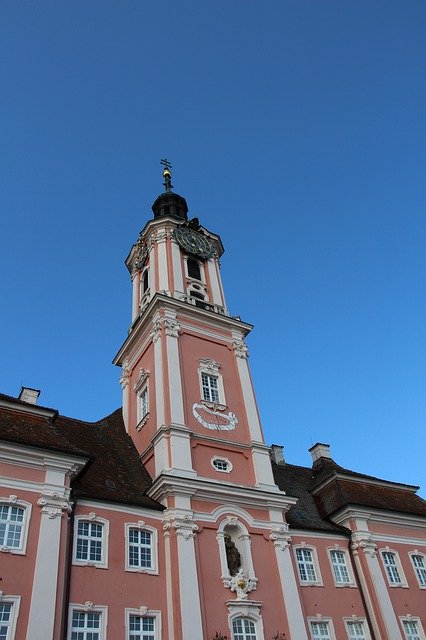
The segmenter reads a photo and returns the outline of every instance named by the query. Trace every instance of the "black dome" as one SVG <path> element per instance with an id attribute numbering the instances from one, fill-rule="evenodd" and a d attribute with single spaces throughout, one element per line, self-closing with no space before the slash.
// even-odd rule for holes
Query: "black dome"
<path id="1" fill-rule="evenodd" d="M 173 192 L 165 192 L 158 196 L 152 206 L 152 210 L 154 214 L 154 219 L 162 217 L 171 217 L 181 221 L 187 221 L 188 206 L 185 198 Z"/>

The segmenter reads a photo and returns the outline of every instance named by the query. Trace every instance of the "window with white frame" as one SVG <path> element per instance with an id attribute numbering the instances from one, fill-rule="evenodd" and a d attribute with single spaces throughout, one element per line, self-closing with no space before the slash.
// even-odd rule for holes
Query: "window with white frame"
<path id="1" fill-rule="evenodd" d="M 313 548 L 297 547 L 295 550 L 297 564 L 301 583 L 319 583 L 317 573 L 315 553 Z"/>
<path id="2" fill-rule="evenodd" d="M 310 621 L 310 627 L 312 640 L 332 640 L 332 637 L 330 629 L 330 623 L 327 621 Z"/>
<path id="3" fill-rule="evenodd" d="M 255 623 L 251 620 L 247 618 L 235 618 L 232 623 L 232 634 L 233 632 L 232 640 L 257 640 L 256 630 Z"/>
<path id="4" fill-rule="evenodd" d="M 108 525 L 107 521 L 96 518 L 95 514 L 91 513 L 86 517 L 77 517 L 75 523 L 74 550 L 74 564 L 89 565 L 100 567 L 107 567 L 107 543 Z"/>
<path id="5" fill-rule="evenodd" d="M 406 640 L 423 640 L 424 635 L 422 637 L 419 625 L 419 621 L 414 619 L 409 620 L 402 620 L 402 624 Z"/>
<path id="6" fill-rule="evenodd" d="M 387 549 L 381 551 L 382 559 L 385 569 L 388 581 L 390 586 L 398 586 L 402 585 L 406 582 L 403 578 L 402 568 L 400 564 L 398 554 L 395 552 Z"/>
<path id="7" fill-rule="evenodd" d="M 24 508 L 10 504 L 0 504 L 0 546 L 10 549 L 21 549 L 22 543 L 25 511 Z"/>
<path id="8" fill-rule="evenodd" d="M 229 473 L 233 470 L 233 466 L 232 464 L 228 458 L 214 457 L 211 459 L 211 463 L 215 470 L 221 472 L 225 473 Z"/>
<path id="9" fill-rule="evenodd" d="M 347 625 L 348 637 L 351 640 L 367 640 L 366 632 L 365 629 L 364 622 L 358 621 L 349 621 L 345 624 Z"/>
<path id="10" fill-rule="evenodd" d="M 125 525 L 126 535 L 126 570 L 133 571 L 151 573 L 157 573 L 157 533 L 155 529 L 151 527 L 147 527 L 142 520 L 138 523 L 128 523 Z"/>
<path id="11" fill-rule="evenodd" d="M 215 376 L 202 372 L 202 383 L 203 399 L 209 402 L 215 403 L 219 403 L 219 399 L 218 380 L 217 376 Z"/>
<path id="12" fill-rule="evenodd" d="M 0 640 L 12 640 L 15 636 L 16 625 L 20 603 L 20 596 L 3 596 L 0 602 Z"/>
<path id="13" fill-rule="evenodd" d="M 220 372 L 221 365 L 213 360 L 206 358 L 200 358 L 198 371 L 200 386 L 201 397 L 204 402 L 212 404 L 226 406 L 222 374 Z"/>
<path id="14" fill-rule="evenodd" d="M 414 552 L 415 553 L 410 554 L 411 559 L 416 576 L 419 583 L 420 587 L 426 587 L 426 567 L 425 556 L 422 554 Z"/>
<path id="15" fill-rule="evenodd" d="M 106 627 L 107 607 L 92 606 L 92 603 L 85 603 L 90 606 L 71 605 L 70 610 L 68 628 L 68 640 L 106 640 Z"/>
<path id="16" fill-rule="evenodd" d="M 160 640 L 161 636 L 161 613 L 158 611 L 151 611 L 146 607 L 143 606 L 138 609 L 126 609 L 126 640 Z"/>
<path id="17" fill-rule="evenodd" d="M 148 409 L 148 387 L 146 386 L 139 394 L 139 421 L 144 419 L 147 415 L 149 410 Z"/>
<path id="18" fill-rule="evenodd" d="M 342 550 L 338 549 L 334 549 L 329 551 L 330 559 L 334 578 L 336 585 L 348 585 L 352 583 L 352 580 L 348 569 L 347 562 L 346 553 Z"/>

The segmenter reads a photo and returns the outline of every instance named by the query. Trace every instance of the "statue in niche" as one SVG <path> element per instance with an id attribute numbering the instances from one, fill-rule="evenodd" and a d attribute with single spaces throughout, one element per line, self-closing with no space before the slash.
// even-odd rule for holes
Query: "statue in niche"
<path id="1" fill-rule="evenodd" d="M 239 551 L 229 535 L 224 536 L 226 555 L 228 568 L 231 576 L 235 576 L 238 572 L 241 567 L 241 556 Z"/>

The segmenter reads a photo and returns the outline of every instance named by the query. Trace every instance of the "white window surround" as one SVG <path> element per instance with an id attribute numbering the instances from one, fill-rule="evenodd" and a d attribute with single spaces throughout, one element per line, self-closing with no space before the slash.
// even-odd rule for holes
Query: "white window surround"
<path id="1" fill-rule="evenodd" d="M 200 394 L 201 402 L 206 404 L 207 406 L 212 407 L 227 408 L 222 375 L 220 372 L 221 365 L 213 360 L 208 358 L 200 358 L 198 371 Z M 204 399 L 202 375 L 203 373 L 209 376 L 215 377 L 217 380 L 217 388 L 219 397 L 218 402 L 211 402 Z"/>
<path id="2" fill-rule="evenodd" d="M 371 636 L 369 630 L 368 624 L 365 618 L 363 618 L 353 615 L 352 617 L 348 617 L 344 618 L 345 625 L 346 627 L 348 640 L 352 640 L 356 639 L 363 640 L 371 640 Z M 359 625 L 361 626 L 363 635 L 359 635 L 358 631 Z M 354 628 L 351 636 L 351 624 L 353 627 L 357 627 L 356 632 Z"/>
<path id="3" fill-rule="evenodd" d="M 108 568 L 108 551 L 109 529 L 109 521 L 103 518 L 97 517 L 93 511 L 88 514 L 75 516 L 74 522 L 73 557 L 72 564 L 82 566 L 90 566 L 98 568 Z M 78 535 L 78 524 L 81 522 L 86 522 L 96 524 L 102 526 L 101 550 L 101 560 L 99 561 L 77 559 L 77 543 L 79 538 Z"/>
<path id="4" fill-rule="evenodd" d="M 332 547 L 327 547 L 327 550 L 331 567 L 332 576 L 336 587 L 349 587 L 356 588 L 356 584 L 349 556 L 347 549 L 343 548 L 338 544 L 336 544 Z M 339 562 L 336 556 L 338 554 L 343 554 L 344 563 Z M 347 578 L 345 581 L 345 568 L 347 573 Z"/>
<path id="5" fill-rule="evenodd" d="M 24 509 L 24 512 L 20 536 L 19 547 L 11 547 L 6 544 L 0 546 L 0 552 L 4 552 L 19 555 L 25 555 L 28 537 L 29 525 L 31 517 L 32 505 L 28 502 L 21 500 L 15 495 L 10 495 L 7 497 L 0 497 L 0 506 L 2 505 L 10 507 L 15 507 Z"/>
<path id="6" fill-rule="evenodd" d="M 149 371 L 143 368 L 140 368 L 137 380 L 133 388 L 137 396 L 137 421 L 136 430 L 140 430 L 146 423 L 149 418 L 149 388 L 148 390 Z"/>
<path id="7" fill-rule="evenodd" d="M 143 573 L 155 575 L 158 575 L 158 534 L 157 529 L 146 524 L 143 520 L 130 523 L 125 523 L 125 570 L 130 572 Z M 130 545 L 129 536 L 130 529 L 135 529 L 141 531 L 145 531 L 151 534 L 151 567 L 141 567 L 130 565 L 129 560 L 129 549 Z"/>
<path id="8" fill-rule="evenodd" d="M 100 614 L 100 624 L 99 629 L 91 629 L 91 631 L 99 631 L 99 640 L 106 640 L 106 634 L 108 614 L 108 606 L 96 605 L 91 601 L 87 601 L 82 604 L 77 604 L 73 603 L 69 605 L 68 622 L 67 640 L 71 640 L 73 630 L 73 613 L 76 612 L 87 614 L 93 613 L 94 614 Z M 77 629 L 74 631 L 82 631 L 82 629 Z"/>
<path id="9" fill-rule="evenodd" d="M 317 616 L 307 618 L 310 635 L 312 640 L 336 640 L 333 623 L 331 618 L 320 615 L 322 614 L 317 614 Z M 318 627 L 328 631 L 328 635 L 320 634 L 314 632 L 318 630 Z"/>
<path id="10" fill-rule="evenodd" d="M 402 629 L 406 640 L 423 640 L 425 637 L 425 633 L 423 628 L 422 623 L 419 617 L 408 614 L 399 618 Z M 417 632 L 417 636 L 415 635 L 415 631 Z M 412 631 L 412 633 L 409 632 Z"/>
<path id="11" fill-rule="evenodd" d="M 141 605 L 138 609 L 126 608 L 125 611 L 125 640 L 129 640 L 130 636 L 130 616 L 153 618 L 155 621 L 155 625 L 154 636 L 155 640 L 161 640 L 162 636 L 162 630 L 161 611 L 153 610 L 149 610 L 147 606 Z"/>
<path id="12" fill-rule="evenodd" d="M 229 473 L 233 470 L 233 466 L 231 461 L 228 458 L 220 456 L 213 456 L 210 461 L 210 462 L 213 467 L 215 471 L 222 473 Z M 222 466 L 227 467 L 225 468 L 219 468 Z M 215 463 L 219 463 L 216 467 Z M 223 462 L 223 465 L 219 464 Z"/>
<path id="13" fill-rule="evenodd" d="M 385 548 L 380 549 L 380 555 L 382 562 L 388 585 L 393 588 L 397 587 L 408 588 L 407 582 L 400 560 L 398 552 L 386 546 Z"/>
<path id="14" fill-rule="evenodd" d="M 302 586 L 323 586 L 323 582 L 319 564 L 318 560 L 317 551 L 315 547 L 305 542 L 300 542 L 302 543 L 294 545 L 293 550 L 299 583 Z M 302 576 L 297 555 L 297 550 L 305 550 L 310 552 L 311 556 L 311 560 L 305 560 L 304 562 L 300 562 L 300 564 L 308 563 L 312 563 L 313 565 L 315 576 L 315 580 L 308 579 L 306 580 L 302 579 Z"/>
<path id="15" fill-rule="evenodd" d="M 21 596 L 3 595 L 0 591 L 0 605 L 12 605 L 11 610 L 10 618 L 8 622 L 8 631 L 7 640 L 14 640 L 16 635 L 16 628 L 20 605 L 21 600 Z M 0 621 L 0 627 L 2 624 Z"/>
<path id="16" fill-rule="evenodd" d="M 230 634 L 230 638 L 234 640 L 235 636 L 233 632 L 233 622 L 242 618 L 250 621 L 254 624 L 256 635 L 256 640 L 265 640 L 263 622 L 260 612 L 261 604 L 260 602 L 247 600 L 243 601 L 234 600 L 226 603 L 229 611 L 228 620 Z"/>
<path id="17" fill-rule="evenodd" d="M 426 554 L 415 549 L 411 552 L 409 554 L 413 569 L 420 588 L 422 589 L 426 589 Z"/>

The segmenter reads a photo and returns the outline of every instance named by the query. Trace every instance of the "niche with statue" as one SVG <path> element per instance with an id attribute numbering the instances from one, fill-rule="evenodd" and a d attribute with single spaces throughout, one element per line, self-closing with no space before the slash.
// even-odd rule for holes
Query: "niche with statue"
<path id="1" fill-rule="evenodd" d="M 224 586 L 236 594 L 236 600 L 245 600 L 249 592 L 256 589 L 257 583 L 252 560 L 250 538 L 248 531 L 244 524 L 234 516 L 228 516 L 220 525 L 217 536 L 219 547 L 222 574 L 221 576 Z"/>

